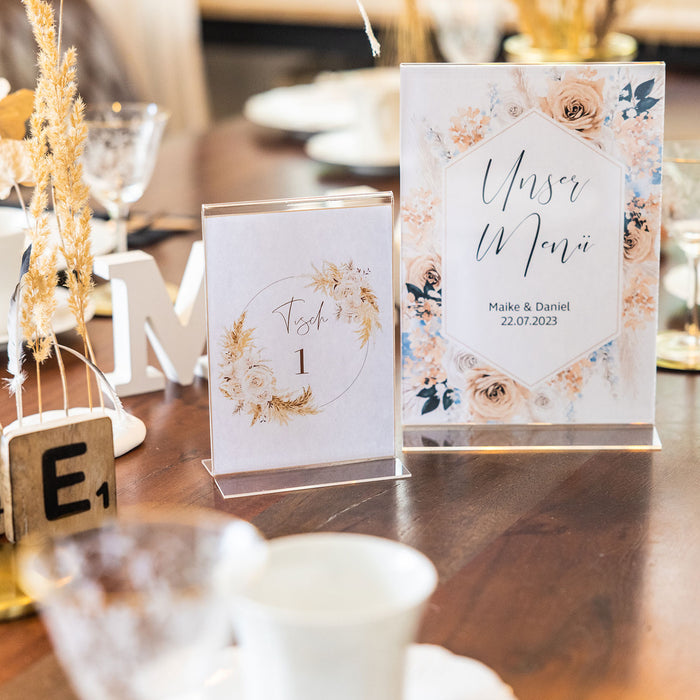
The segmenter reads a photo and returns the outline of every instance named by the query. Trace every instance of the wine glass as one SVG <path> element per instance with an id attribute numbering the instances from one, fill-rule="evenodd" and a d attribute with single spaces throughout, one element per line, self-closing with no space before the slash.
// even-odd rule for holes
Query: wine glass
<path id="1" fill-rule="evenodd" d="M 498 52 L 502 36 L 504 10 L 500 2 L 484 2 L 480 0 L 432 0 L 427 8 L 433 20 L 438 48 L 446 61 L 457 63 L 480 63 L 494 61 Z"/>
<path id="2" fill-rule="evenodd" d="M 214 664 L 231 640 L 228 598 L 245 586 L 263 564 L 267 547 L 255 528 L 245 521 L 212 511 L 150 509 L 128 512 L 97 529 L 34 541 L 28 536 L 19 545 L 20 581 L 27 593 L 36 599 L 56 652 L 79 697 L 84 700 L 192 700 L 203 696 L 207 679 L 217 670 Z"/>
<path id="3" fill-rule="evenodd" d="M 130 205 L 141 197 L 151 178 L 162 135 L 170 114 L 154 103 L 123 103 L 115 102 L 110 104 L 98 104 L 87 106 L 85 114 L 87 136 L 82 160 L 85 181 L 89 187 L 92 195 L 105 207 L 110 217 L 116 224 L 116 252 L 127 251 L 127 221 Z"/>
<path id="4" fill-rule="evenodd" d="M 664 145 L 663 179 L 663 211 L 664 223 L 670 235 L 686 256 L 689 272 L 690 283 L 687 296 L 687 319 L 683 330 L 668 330 L 659 334 L 657 341 L 657 361 L 660 366 L 681 369 L 700 370 L 700 326 L 698 305 L 700 261 L 700 141 L 670 141 Z"/>

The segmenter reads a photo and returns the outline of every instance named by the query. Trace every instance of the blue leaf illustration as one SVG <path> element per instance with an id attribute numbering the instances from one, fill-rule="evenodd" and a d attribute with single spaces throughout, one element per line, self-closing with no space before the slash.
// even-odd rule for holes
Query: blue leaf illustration
<path id="1" fill-rule="evenodd" d="M 439 407 L 440 401 L 439 397 L 435 395 L 427 399 L 422 408 L 421 414 L 425 414 L 433 411 Z"/>
<path id="2" fill-rule="evenodd" d="M 408 292 L 414 295 L 417 300 L 425 297 L 424 292 L 419 288 L 417 286 L 410 283 L 406 283 L 406 287 Z"/>
<path id="3" fill-rule="evenodd" d="M 642 100 L 647 97 L 650 93 L 654 86 L 654 79 L 651 79 L 642 83 L 636 88 L 634 93 L 637 100 Z"/>
<path id="4" fill-rule="evenodd" d="M 424 398 L 428 398 L 436 395 L 437 390 L 434 385 L 431 387 L 423 389 L 417 393 L 417 396 Z"/>
<path id="5" fill-rule="evenodd" d="M 648 112 L 659 100 L 658 98 L 645 97 L 637 103 L 637 109 L 638 113 Z"/>
<path id="6" fill-rule="evenodd" d="M 452 405 L 454 404 L 453 393 L 454 393 L 452 389 L 447 389 L 443 395 L 442 404 L 443 402 L 443 408 L 446 410 Z"/>

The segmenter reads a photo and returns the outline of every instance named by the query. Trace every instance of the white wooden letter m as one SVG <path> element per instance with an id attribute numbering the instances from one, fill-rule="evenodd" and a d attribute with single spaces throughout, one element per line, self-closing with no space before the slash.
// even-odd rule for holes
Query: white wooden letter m
<path id="1" fill-rule="evenodd" d="M 193 244 L 175 304 L 171 302 L 164 281 L 153 257 L 141 251 L 135 251 L 98 257 L 94 261 L 94 274 L 111 281 L 114 357 L 114 371 L 106 375 L 120 396 L 127 396 L 163 389 L 166 383 L 163 373 L 148 363 L 148 341 L 153 349 L 160 365 L 169 380 L 184 385 L 193 383 L 196 363 L 204 350 L 206 340 L 205 291 L 204 279 L 205 271 L 203 242 L 198 241 Z"/>

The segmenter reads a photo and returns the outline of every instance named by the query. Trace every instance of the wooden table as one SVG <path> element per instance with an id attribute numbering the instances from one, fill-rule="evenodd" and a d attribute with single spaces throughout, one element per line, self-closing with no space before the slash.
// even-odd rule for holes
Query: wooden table
<path id="1" fill-rule="evenodd" d="M 417 547 L 434 561 L 441 577 L 420 632 L 419 641 L 435 643 L 488 664 L 513 688 L 519 700 L 691 700 L 700 696 L 700 474 L 700 383 L 696 374 L 659 371 L 657 425 L 664 447 L 661 452 L 592 452 L 562 454 L 406 455 L 405 463 L 413 476 L 409 480 L 344 486 L 312 491 L 223 500 L 200 462 L 209 455 L 207 384 L 202 379 L 187 387 L 169 385 L 165 391 L 127 398 L 124 405 L 149 426 L 145 444 L 116 461 L 119 505 L 150 502 L 211 507 L 251 520 L 267 537 L 323 530 L 360 532 L 393 538 Z M 335 187 L 364 182 L 307 160 L 299 144 L 265 135 L 241 120 L 233 120 L 202 137 L 183 137 L 166 143 L 151 187 L 139 205 L 139 209 L 196 215 L 201 203 L 314 194 Z M 38 617 L 0 624 L 0 699 L 5 700 L 65 700 L 72 697 Z M 149 248 L 169 281 L 178 282 L 191 244 L 198 233 L 171 238 Z M 108 371 L 112 366 L 110 320 L 96 319 L 89 324 L 100 364 Z M 0 421 L 11 421 L 14 403 L 4 393 L 0 401 Z M 79 385 L 84 371 L 67 357 L 70 374 Z M 367 182 L 381 189 L 398 185 L 396 179 Z M 49 387 L 46 402 L 58 400 L 55 382 Z M 27 411 L 35 411 L 33 391 L 26 393 Z M 63 342 L 78 343 L 70 333 Z"/>

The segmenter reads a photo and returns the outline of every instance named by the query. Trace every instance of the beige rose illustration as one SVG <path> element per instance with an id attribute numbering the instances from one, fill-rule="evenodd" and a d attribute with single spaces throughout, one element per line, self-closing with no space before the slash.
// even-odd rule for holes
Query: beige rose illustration
<path id="1" fill-rule="evenodd" d="M 245 413 L 251 416 L 251 425 L 258 423 L 272 421 L 285 426 L 292 417 L 319 413 L 319 409 L 314 406 L 314 398 L 310 385 L 296 392 L 279 392 L 273 369 L 267 364 L 255 342 L 254 333 L 255 329 L 246 327 L 246 313 L 244 312 L 221 336 L 222 355 L 219 365 L 219 391 L 233 403 L 233 414 Z"/>
<path id="2" fill-rule="evenodd" d="M 328 296 L 336 303 L 336 310 L 337 318 L 360 326 L 356 329 L 361 347 L 365 346 L 375 331 L 381 329 L 379 318 L 380 311 L 376 296 L 370 287 L 367 280 L 371 270 L 360 270 L 350 261 L 339 265 L 325 260 L 320 270 L 315 265 L 309 286 L 316 291 Z"/>
<path id="3" fill-rule="evenodd" d="M 540 107 L 543 112 L 551 117 L 556 121 L 578 132 L 583 136 L 590 139 L 595 138 L 600 132 L 604 119 L 604 103 L 603 92 L 604 78 L 594 81 L 578 77 L 574 74 L 568 72 L 562 79 L 551 84 L 547 97 L 540 99 Z"/>
<path id="4" fill-rule="evenodd" d="M 640 225 L 633 220 L 628 223 L 624 236 L 624 260 L 631 262 L 642 262 L 654 257 L 654 248 L 655 242 L 654 237 L 646 224 Z"/>
<path id="5" fill-rule="evenodd" d="M 347 319 L 351 319 L 358 313 L 362 303 L 362 296 L 360 284 L 358 280 L 344 278 L 335 288 L 332 295 L 333 299 L 338 302 L 342 316 Z"/>
<path id="6" fill-rule="evenodd" d="M 225 394 L 235 403 L 234 412 L 241 410 L 244 405 L 243 393 L 241 384 L 235 364 L 231 362 L 221 366 L 221 385 Z"/>
<path id="7" fill-rule="evenodd" d="M 355 285 L 359 287 L 363 284 L 364 280 L 363 275 L 356 269 L 344 269 L 342 273 L 342 282 Z"/>
<path id="8" fill-rule="evenodd" d="M 406 282 L 415 286 L 423 290 L 427 282 L 436 290 L 441 288 L 441 257 L 434 253 L 412 259 L 407 265 L 406 276 Z"/>
<path id="9" fill-rule="evenodd" d="M 525 399 L 525 390 L 509 377 L 495 370 L 487 368 L 475 368 L 467 374 L 464 395 L 468 402 L 475 420 L 490 421 L 504 421 L 516 414 L 521 407 Z"/>
<path id="10" fill-rule="evenodd" d="M 266 365 L 262 364 L 250 366 L 241 379 L 241 389 L 244 400 L 254 405 L 265 404 L 271 400 L 275 389 L 275 378 L 272 369 Z"/>
<path id="11" fill-rule="evenodd" d="M 465 391 L 467 384 L 467 375 L 478 363 L 477 357 L 468 352 L 461 350 L 456 350 L 451 345 L 448 349 L 444 363 L 447 379 L 447 385 L 460 391 Z"/>
<path id="12" fill-rule="evenodd" d="M 498 116 L 507 121 L 512 121 L 519 118 L 532 106 L 529 99 L 520 91 L 516 90 L 512 90 L 501 93 L 499 97 L 499 103 L 497 106 Z"/>

